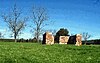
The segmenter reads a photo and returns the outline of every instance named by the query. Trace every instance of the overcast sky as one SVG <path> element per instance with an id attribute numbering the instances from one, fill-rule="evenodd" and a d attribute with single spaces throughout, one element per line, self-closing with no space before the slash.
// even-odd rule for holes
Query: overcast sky
<path id="1" fill-rule="evenodd" d="M 99 0 L 97 3 L 96 0 L 0 0 L 0 15 L 2 12 L 6 12 L 6 14 L 8 10 L 9 11 L 14 4 L 14 3 L 18 4 L 16 5 L 21 8 L 24 14 L 22 15 L 29 15 L 31 7 L 34 5 L 39 6 L 45 7 L 47 10 L 48 14 L 50 18 L 49 21 L 53 21 L 53 23 L 50 23 L 52 24 L 44 28 L 48 30 L 49 29 L 54 29 L 58 31 L 60 28 L 64 28 L 68 29 L 70 33 L 68 34 L 75 34 L 80 33 L 87 32 L 92 35 L 91 39 L 99 39 L 100 37 L 100 28 L 99 30 L 100 26 L 100 4 Z M 10 31 L 8 29 L 6 25 L 3 21 L 1 17 L 0 18 L 0 32 L 4 33 L 5 34 L 6 34 L 5 38 L 9 38 Z M 22 38 L 30 38 L 32 37 L 30 32 L 30 28 L 28 26 L 23 32 L 23 34 L 19 37 Z"/>

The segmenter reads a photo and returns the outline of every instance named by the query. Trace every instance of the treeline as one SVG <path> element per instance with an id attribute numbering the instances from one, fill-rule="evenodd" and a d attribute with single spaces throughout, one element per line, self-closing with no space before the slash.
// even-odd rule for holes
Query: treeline
<path id="1" fill-rule="evenodd" d="M 87 40 L 87 42 L 83 41 L 82 40 L 82 44 L 85 44 L 86 42 L 86 45 L 97 44 L 95 45 L 100 44 L 100 39 L 96 39 L 94 40 Z M 22 39 L 18 39 L 17 42 L 28 42 L 37 43 L 37 42 L 36 38 L 30 39 L 26 39 L 20 38 Z M 14 42 L 14 39 L 0 39 L 0 42 Z M 76 43 L 72 43 L 70 44 L 74 44 Z M 41 40 L 38 41 L 41 42 Z"/>
<path id="2" fill-rule="evenodd" d="M 100 44 L 100 39 L 97 39 L 93 40 L 87 40 L 86 45 L 96 44 Z M 85 41 L 82 41 L 83 44 L 85 44 Z"/>
<path id="3" fill-rule="evenodd" d="M 17 42 L 28 42 L 37 43 L 37 39 L 36 38 L 30 39 L 26 39 L 20 38 L 22 39 L 17 39 Z M 16 40 L 12 39 L 0 39 L 0 42 L 14 42 Z M 41 40 L 38 41 L 41 42 Z"/>

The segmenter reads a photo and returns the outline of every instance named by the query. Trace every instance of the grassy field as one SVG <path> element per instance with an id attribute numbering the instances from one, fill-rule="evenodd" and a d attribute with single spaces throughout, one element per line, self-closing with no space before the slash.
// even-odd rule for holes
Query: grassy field
<path id="1" fill-rule="evenodd" d="M 90 45 L 88 46 L 84 45 L 79 47 L 72 45 L 61 45 L 57 44 L 53 45 L 45 45 L 33 43 L 13 43 L 5 42 L 7 43 L 0 42 L 0 63 L 100 63 L 100 46 L 98 45 Z"/>

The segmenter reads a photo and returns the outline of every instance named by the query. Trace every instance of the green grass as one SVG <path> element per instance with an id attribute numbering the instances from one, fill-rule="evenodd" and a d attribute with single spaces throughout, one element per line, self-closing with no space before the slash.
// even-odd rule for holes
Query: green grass
<path id="1" fill-rule="evenodd" d="M 90 46 L 84 45 L 79 47 L 74 45 L 61 45 L 57 44 L 53 45 L 45 45 L 33 43 L 13 43 L 9 42 L 11 43 L 7 42 L 6 43 L 4 42 L 0 42 L 0 63 L 100 63 L 100 46 L 98 45 L 88 45 Z"/>

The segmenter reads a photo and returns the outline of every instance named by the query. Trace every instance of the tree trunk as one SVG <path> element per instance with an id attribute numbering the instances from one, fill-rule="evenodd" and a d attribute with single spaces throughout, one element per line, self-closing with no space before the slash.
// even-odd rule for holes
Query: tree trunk
<path id="1" fill-rule="evenodd" d="M 17 41 L 17 39 L 15 39 L 15 44 Z"/>
<path id="2" fill-rule="evenodd" d="M 86 39 L 85 42 L 85 46 L 87 42 L 87 41 Z"/>
<path id="3" fill-rule="evenodd" d="M 17 41 L 16 36 L 16 32 L 14 35 L 15 44 Z"/>
<path id="4" fill-rule="evenodd" d="M 39 36 L 37 32 L 37 41 L 39 44 Z"/>
<path id="5" fill-rule="evenodd" d="M 39 35 L 40 31 L 39 33 L 40 30 L 38 25 L 37 24 L 37 28 L 36 35 L 37 41 L 39 44 Z"/>

